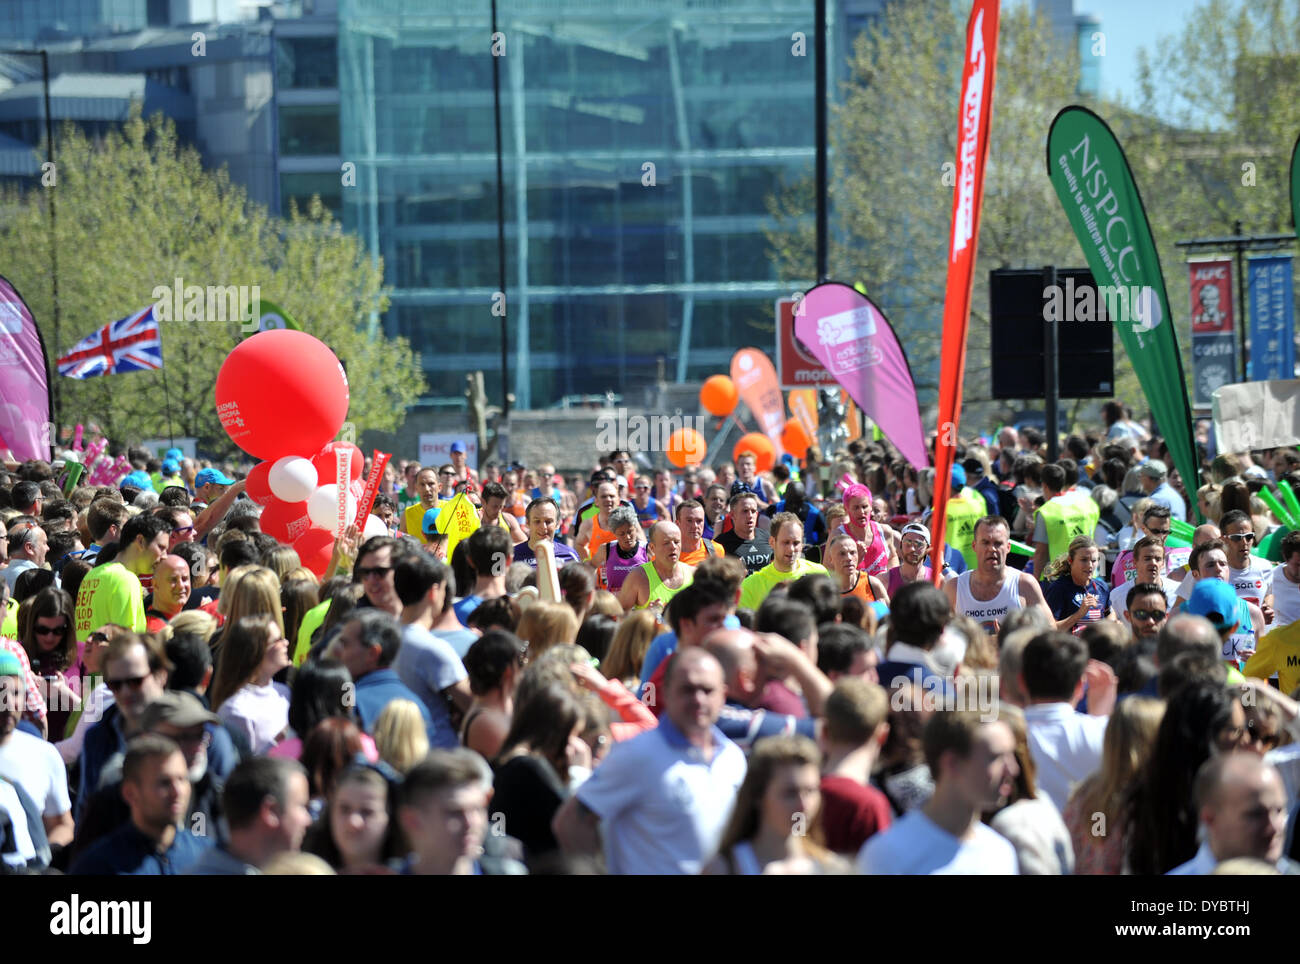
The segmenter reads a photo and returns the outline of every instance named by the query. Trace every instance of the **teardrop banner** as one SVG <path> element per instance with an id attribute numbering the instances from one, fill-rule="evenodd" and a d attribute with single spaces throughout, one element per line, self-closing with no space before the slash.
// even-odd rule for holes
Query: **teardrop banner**
<path id="1" fill-rule="evenodd" d="M 784 400 L 774 366 L 766 354 L 755 348 L 746 348 L 739 351 L 733 356 L 730 375 L 738 390 L 740 398 L 750 410 L 758 424 L 758 430 L 774 442 L 777 458 L 781 453 L 780 437 L 786 420 Z"/>
<path id="2" fill-rule="evenodd" d="M 1123 151 L 1111 130 L 1098 115 L 1078 105 L 1061 109 L 1049 129 L 1047 144 L 1048 173 L 1097 284 L 1111 290 L 1129 292 L 1127 317 L 1115 318 L 1114 328 L 1133 365 L 1143 393 L 1188 492 L 1200 485 L 1188 394 L 1166 287 L 1155 243 L 1142 200 Z"/>
<path id="3" fill-rule="evenodd" d="M 848 394 L 866 416 L 872 419 L 912 465 L 921 470 L 929 464 L 915 387 L 906 354 L 890 322 L 872 301 L 847 284 L 833 282 L 817 285 L 805 294 L 795 319 L 796 335 Z"/>
<path id="4" fill-rule="evenodd" d="M 29 308 L 11 283 L 0 276 L 0 448 L 7 447 L 18 461 L 53 459 L 55 440 L 51 421 L 51 402 L 48 365 L 45 344 Z"/>

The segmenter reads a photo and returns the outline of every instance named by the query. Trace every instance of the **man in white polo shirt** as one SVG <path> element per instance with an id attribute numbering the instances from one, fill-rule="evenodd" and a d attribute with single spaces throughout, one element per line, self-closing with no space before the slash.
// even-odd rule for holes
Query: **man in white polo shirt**
<path id="1" fill-rule="evenodd" d="M 617 745 L 581 788 L 559 808 L 552 827 L 566 853 L 597 854 L 604 836 L 607 869 L 612 874 L 698 874 L 704 861 L 715 852 L 746 771 L 745 754 L 715 726 L 725 701 L 726 689 L 723 669 L 716 659 L 702 648 L 686 648 L 673 655 L 664 678 L 665 710 L 658 727 Z"/>
<path id="2" fill-rule="evenodd" d="M 1090 775 L 1100 766 L 1108 718 L 1117 694 L 1115 675 L 1103 664 L 1095 663 L 1096 671 L 1089 674 L 1088 702 L 1090 715 L 1078 713 L 1074 708 L 1082 697 L 1085 672 L 1089 667 L 1088 644 L 1068 633 L 1053 631 L 1038 635 L 1027 644 L 1022 655 L 1020 682 L 1028 701 L 1024 710 L 1030 751 L 1036 767 L 1038 788 L 1053 800 L 1059 811 L 1064 811 L 1072 786 Z"/>

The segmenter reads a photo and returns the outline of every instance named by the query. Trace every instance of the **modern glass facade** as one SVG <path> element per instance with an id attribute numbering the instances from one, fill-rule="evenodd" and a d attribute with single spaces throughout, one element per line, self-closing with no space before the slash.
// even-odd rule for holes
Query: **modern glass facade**
<path id="1" fill-rule="evenodd" d="M 507 250 L 506 286 L 512 390 L 520 407 L 546 407 L 569 395 L 634 391 L 660 377 L 694 379 L 724 370 L 737 347 L 773 345 L 773 299 L 792 287 L 778 283 L 764 231 L 773 225 L 766 199 L 813 170 L 814 8 L 810 0 L 499 0 L 498 31 Z M 338 19 L 340 160 L 356 163 L 356 186 L 342 188 L 343 222 L 383 259 L 393 302 L 382 323 L 387 333 L 407 336 L 421 355 L 433 398 L 461 398 L 466 370 L 484 369 L 490 398 L 500 394 L 500 318 L 492 312 L 499 283 L 492 43 L 489 1 L 461 4 L 456 14 L 426 0 L 340 0 Z M 281 137 L 281 150 L 292 151 L 295 136 L 312 151 L 327 148 L 317 116 L 303 113 Z"/>

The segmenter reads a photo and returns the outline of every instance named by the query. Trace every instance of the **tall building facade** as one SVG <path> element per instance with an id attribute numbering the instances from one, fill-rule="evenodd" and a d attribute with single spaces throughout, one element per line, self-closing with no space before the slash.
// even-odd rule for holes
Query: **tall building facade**
<path id="1" fill-rule="evenodd" d="M 807 0 L 500 0 L 495 38 L 488 1 L 454 4 L 421 0 L 338 0 L 339 153 L 330 176 L 341 192 L 344 221 L 384 263 L 392 307 L 376 324 L 410 340 L 422 359 L 432 398 L 462 398 L 465 371 L 485 370 L 490 398 L 499 397 L 502 293 L 498 264 L 497 175 L 493 66 L 499 69 L 506 247 L 505 308 L 510 351 L 510 386 L 518 407 L 543 407 L 584 394 L 626 394 L 662 378 L 699 378 L 725 369 L 738 346 L 773 344 L 773 301 L 792 287 L 778 282 L 765 232 L 776 227 L 767 200 L 813 171 L 815 142 L 813 4 Z M 831 36 L 832 65 L 841 42 Z M 831 0 L 831 27 L 841 22 Z"/>

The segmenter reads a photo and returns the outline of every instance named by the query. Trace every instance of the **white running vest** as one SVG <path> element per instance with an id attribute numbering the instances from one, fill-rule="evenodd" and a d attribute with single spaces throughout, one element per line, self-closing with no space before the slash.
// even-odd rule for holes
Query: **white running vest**
<path id="1" fill-rule="evenodd" d="M 958 576 L 957 587 L 957 613 L 969 616 L 980 622 L 985 631 L 991 634 L 995 632 L 994 622 L 1002 622 L 1010 611 L 1024 608 L 1018 589 L 1020 571 L 1013 568 L 1006 568 L 1002 585 L 998 593 L 993 599 L 985 601 L 976 599 L 970 591 L 970 579 L 972 571 L 963 572 Z"/>

